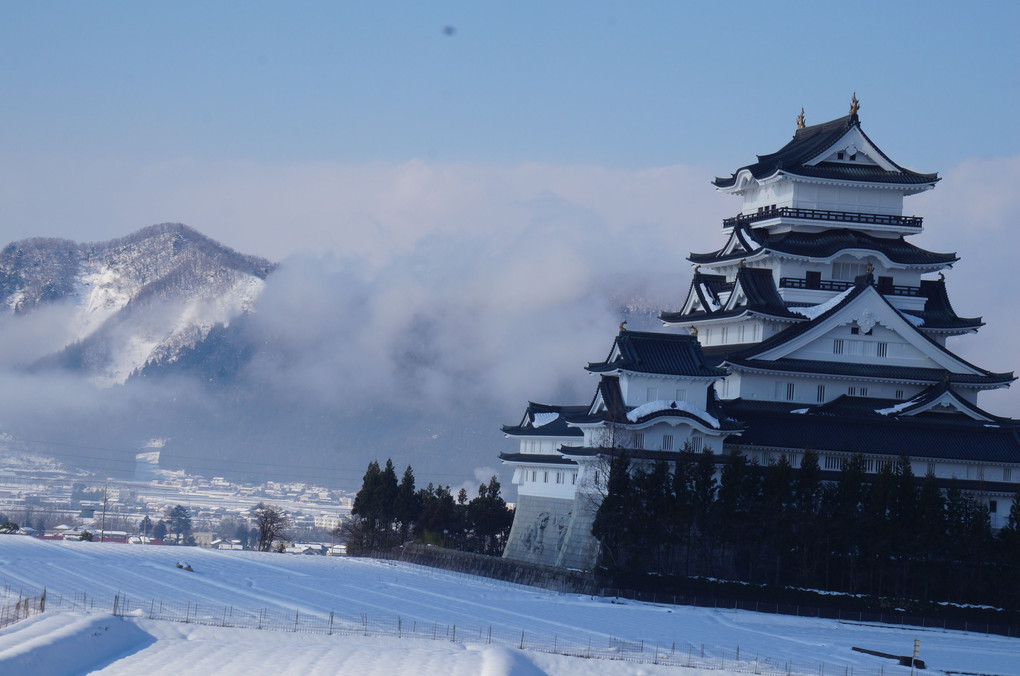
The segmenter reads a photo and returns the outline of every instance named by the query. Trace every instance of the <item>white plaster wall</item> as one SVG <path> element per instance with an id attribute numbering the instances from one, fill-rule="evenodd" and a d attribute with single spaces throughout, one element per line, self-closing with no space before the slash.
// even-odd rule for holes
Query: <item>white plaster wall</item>
<path id="1" fill-rule="evenodd" d="M 862 363 L 889 366 L 901 366 L 931 368 L 941 368 L 923 353 L 894 332 L 879 324 L 874 325 L 871 336 L 862 333 L 855 335 L 851 333 L 852 324 L 846 324 L 832 329 L 816 340 L 788 354 L 788 358 L 812 360 L 834 361 L 844 363 Z M 842 340 L 842 354 L 835 352 L 835 340 Z M 886 356 L 882 357 L 877 355 L 881 344 L 885 344 Z"/>
<path id="2" fill-rule="evenodd" d="M 554 466 L 528 465 L 519 465 L 515 470 L 513 481 L 518 487 L 518 494 L 565 499 L 573 499 L 577 485 L 578 473 L 578 468 L 571 466 Z"/>
<path id="3" fill-rule="evenodd" d="M 707 398 L 707 391 L 708 383 L 703 380 L 695 380 L 683 378 L 671 378 L 647 376 L 640 374 L 622 374 L 620 381 L 625 403 L 629 406 L 639 406 L 649 401 L 664 400 L 684 400 L 701 409 L 705 409 Z M 654 395 L 649 399 L 649 388 L 654 388 Z"/>
<path id="4" fill-rule="evenodd" d="M 811 183 L 797 181 L 793 183 L 791 205 L 798 208 L 865 213 L 874 213 L 888 215 L 903 215 L 903 195 L 900 191 L 890 188 L 872 188 Z"/>
<path id="5" fill-rule="evenodd" d="M 746 214 L 756 213 L 759 207 L 767 208 L 773 206 L 780 207 L 793 205 L 794 193 L 792 182 L 786 179 L 763 186 L 757 186 L 744 192 L 741 213 Z"/>

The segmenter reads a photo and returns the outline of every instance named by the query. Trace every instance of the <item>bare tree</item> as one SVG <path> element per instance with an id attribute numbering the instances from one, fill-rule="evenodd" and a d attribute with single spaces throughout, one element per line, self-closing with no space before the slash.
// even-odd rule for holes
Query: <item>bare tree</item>
<path id="1" fill-rule="evenodd" d="M 274 541 L 284 542 L 290 538 L 286 531 L 290 524 L 290 520 L 287 514 L 280 508 L 260 502 L 253 508 L 251 513 L 258 533 L 257 547 L 259 551 L 270 551 Z"/>

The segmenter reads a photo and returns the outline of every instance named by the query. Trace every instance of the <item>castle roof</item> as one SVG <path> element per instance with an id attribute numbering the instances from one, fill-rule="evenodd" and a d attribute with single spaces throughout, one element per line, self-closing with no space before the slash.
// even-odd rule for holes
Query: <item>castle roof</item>
<path id="1" fill-rule="evenodd" d="M 871 251 L 880 254 L 893 263 L 904 265 L 939 266 L 952 264 L 960 260 L 955 253 L 941 253 L 928 251 L 907 242 L 903 236 L 892 238 L 876 237 L 860 231 L 843 228 L 828 229 L 818 232 L 790 231 L 773 233 L 763 228 L 751 228 L 745 226 L 734 229 L 731 239 L 737 239 L 740 246 L 731 246 L 729 242 L 725 248 L 709 253 L 691 253 L 688 258 L 691 263 L 709 265 L 747 258 L 762 253 L 776 253 L 802 257 L 828 259 L 847 249 Z"/>
<path id="2" fill-rule="evenodd" d="M 792 140 L 776 152 L 758 156 L 758 161 L 740 168 L 728 178 L 716 178 L 713 183 L 718 188 L 729 188 L 736 185 L 739 174 L 746 171 L 759 180 L 770 177 L 780 172 L 803 177 L 873 183 L 915 185 L 934 184 L 939 179 L 936 173 L 927 174 L 914 172 L 898 165 L 885 155 L 861 130 L 858 114 L 854 113 L 828 122 L 797 129 Z M 827 151 L 834 150 L 840 146 L 840 141 L 848 137 L 859 139 L 867 146 L 866 151 L 874 162 L 858 164 L 821 160 Z"/>
<path id="3" fill-rule="evenodd" d="M 778 292 L 771 269 L 762 268 L 740 267 L 733 282 L 727 283 L 722 275 L 705 274 L 695 270 L 684 308 L 678 312 L 662 312 L 659 319 L 668 323 L 676 323 L 692 315 L 701 317 L 724 318 L 739 316 L 748 312 L 780 318 L 803 320 L 802 316 L 790 311 Z M 724 303 L 721 294 L 728 294 Z"/>
<path id="4" fill-rule="evenodd" d="M 593 373 L 609 374 L 623 371 L 714 379 L 724 377 L 727 373 L 706 363 L 699 343 L 694 337 L 687 335 L 631 331 L 621 330 L 615 340 L 606 361 L 589 363 L 587 370 Z"/>
<path id="5" fill-rule="evenodd" d="M 544 404 L 529 402 L 521 422 L 515 426 L 509 426 L 505 425 L 501 428 L 504 433 L 510 436 L 539 436 L 543 437 L 558 436 L 582 437 L 583 433 L 577 428 L 568 426 L 567 422 L 575 417 L 587 414 L 589 407 L 585 405 L 577 406 L 567 406 Z"/>
<path id="6" fill-rule="evenodd" d="M 783 448 L 801 451 L 806 448 L 824 451 L 896 457 L 906 454 L 912 457 L 983 462 L 1020 462 L 1020 436 L 1016 422 L 991 425 L 962 415 L 933 413 L 923 417 L 899 416 L 885 416 L 874 413 L 878 407 L 895 405 L 895 401 L 848 397 L 847 400 L 860 399 L 851 405 L 844 401 L 842 410 L 805 408 L 801 405 L 772 402 L 759 402 L 740 399 L 724 402 L 726 411 L 747 425 L 740 439 L 741 447 Z"/>

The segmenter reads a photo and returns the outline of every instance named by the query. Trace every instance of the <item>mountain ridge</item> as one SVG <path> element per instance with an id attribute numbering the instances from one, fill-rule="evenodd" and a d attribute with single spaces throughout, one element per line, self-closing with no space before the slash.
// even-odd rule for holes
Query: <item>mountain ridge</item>
<path id="1" fill-rule="evenodd" d="M 268 277 L 278 265 L 263 258 L 240 253 L 179 222 L 151 225 L 128 235 L 103 242 L 78 243 L 67 239 L 36 237 L 10 243 L 0 251 L 0 303 L 13 315 L 28 315 L 44 307 L 62 303 L 72 308 L 68 342 L 58 352 L 43 356 L 30 366 L 34 369 L 60 368 L 86 372 L 100 385 L 120 384 L 148 363 L 173 362 L 182 350 L 196 345 L 217 325 L 224 325 L 252 309 Z"/>

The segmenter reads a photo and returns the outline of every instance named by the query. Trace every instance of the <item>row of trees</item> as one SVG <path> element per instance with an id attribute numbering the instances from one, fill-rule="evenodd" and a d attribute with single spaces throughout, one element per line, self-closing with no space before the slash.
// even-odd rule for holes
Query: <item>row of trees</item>
<path id="1" fill-rule="evenodd" d="M 993 535 L 987 505 L 975 501 L 955 485 L 943 489 L 933 475 L 916 479 L 907 456 L 881 467 L 877 473 L 867 475 L 865 459 L 857 455 L 845 463 L 835 482 L 823 482 L 817 454 L 807 450 L 797 470 L 784 457 L 766 467 L 750 462 L 738 451 L 727 456 L 717 478 L 716 457 L 709 449 L 699 454 L 683 452 L 675 463 L 634 464 L 624 449 L 610 453 L 608 480 L 591 532 L 601 543 L 601 565 L 617 576 L 648 573 L 710 577 L 737 581 L 919 599 L 1020 606 L 1020 489 L 1005 528 Z"/>
<path id="2" fill-rule="evenodd" d="M 392 461 L 388 460 L 382 469 L 376 460 L 369 463 L 361 488 L 355 498 L 351 516 L 341 528 L 350 548 L 380 548 L 396 546 L 410 540 L 494 555 L 501 555 L 513 520 L 513 513 L 500 494 L 500 484 L 494 475 L 487 484 L 479 485 L 477 496 L 469 500 L 466 489 L 461 488 L 455 499 L 449 486 L 435 486 L 431 483 L 424 489 L 416 490 L 413 470 L 409 465 L 398 483 Z"/>

